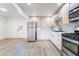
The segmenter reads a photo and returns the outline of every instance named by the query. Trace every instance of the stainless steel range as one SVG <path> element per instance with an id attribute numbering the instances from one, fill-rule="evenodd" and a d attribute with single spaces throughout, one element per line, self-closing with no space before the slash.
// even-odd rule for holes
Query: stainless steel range
<path id="1" fill-rule="evenodd" d="M 64 52 L 63 55 L 74 56 L 79 56 L 79 24 L 75 26 L 74 29 L 74 33 L 63 33 L 62 36 L 62 51 Z M 72 21 L 79 21 L 79 3 L 75 3 L 73 4 L 74 3 L 70 4 L 69 13 L 69 20 Z"/>
<path id="2" fill-rule="evenodd" d="M 79 56 L 79 33 L 65 33 L 63 34 L 62 35 L 62 49 L 65 54 L 71 56 L 76 56 L 74 55 Z"/>

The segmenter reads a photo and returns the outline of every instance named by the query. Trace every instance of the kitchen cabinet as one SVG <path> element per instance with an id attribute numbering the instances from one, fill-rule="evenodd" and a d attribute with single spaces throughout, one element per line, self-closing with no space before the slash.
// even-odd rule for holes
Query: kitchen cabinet
<path id="1" fill-rule="evenodd" d="M 64 32 L 52 32 L 51 30 L 50 36 L 51 34 L 50 39 L 50 41 L 60 50 L 61 50 L 62 42 L 61 34 Z"/>
<path id="2" fill-rule="evenodd" d="M 62 19 L 62 26 L 64 24 L 68 24 L 69 22 L 69 4 L 67 3 L 65 4 L 57 11 L 56 15 L 58 15 L 62 17 L 61 21 Z"/>
<path id="3" fill-rule="evenodd" d="M 37 28 L 37 39 L 40 40 L 49 40 L 49 36 L 50 28 L 46 27 L 41 27 Z"/>

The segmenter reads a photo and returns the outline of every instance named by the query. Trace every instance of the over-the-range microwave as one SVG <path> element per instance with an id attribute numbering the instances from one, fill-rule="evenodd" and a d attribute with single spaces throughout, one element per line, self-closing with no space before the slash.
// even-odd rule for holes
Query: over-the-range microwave
<path id="1" fill-rule="evenodd" d="M 70 3 L 69 6 L 69 21 L 79 21 L 79 3 Z"/>

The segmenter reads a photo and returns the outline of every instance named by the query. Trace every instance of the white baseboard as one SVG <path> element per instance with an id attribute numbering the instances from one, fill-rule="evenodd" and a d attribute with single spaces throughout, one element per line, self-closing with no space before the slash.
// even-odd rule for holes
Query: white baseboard
<path id="1" fill-rule="evenodd" d="M 5 38 L 4 38 L 0 37 L 0 40 L 7 39 Z"/>
<path id="2" fill-rule="evenodd" d="M 28 39 L 25 37 L 8 37 L 0 36 L 0 40 L 7 39 Z"/>
<path id="3" fill-rule="evenodd" d="M 6 38 L 6 36 L 0 35 L 0 40 L 2 40 Z"/>

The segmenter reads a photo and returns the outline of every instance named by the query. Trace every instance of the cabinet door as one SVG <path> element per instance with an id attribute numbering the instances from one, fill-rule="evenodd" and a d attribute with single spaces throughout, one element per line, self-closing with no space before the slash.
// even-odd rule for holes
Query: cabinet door
<path id="1" fill-rule="evenodd" d="M 61 37 L 61 33 L 55 32 L 54 31 L 51 35 L 51 40 L 54 45 L 60 50 L 61 50 L 62 41 Z"/>
<path id="2" fill-rule="evenodd" d="M 49 40 L 49 30 L 47 28 L 39 27 L 41 28 L 37 28 L 37 34 L 38 40 Z M 51 36 L 50 37 L 51 39 Z"/>

